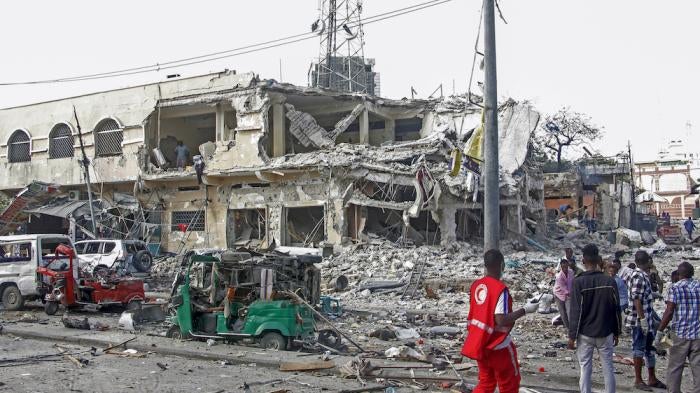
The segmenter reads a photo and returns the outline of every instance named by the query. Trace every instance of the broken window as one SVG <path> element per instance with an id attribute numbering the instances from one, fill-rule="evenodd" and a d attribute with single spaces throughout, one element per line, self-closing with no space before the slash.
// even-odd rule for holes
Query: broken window
<path id="1" fill-rule="evenodd" d="M 185 115 L 181 114 L 183 110 L 162 111 L 160 126 L 160 134 L 159 147 L 165 159 L 169 162 L 171 167 L 175 167 L 177 162 L 175 150 L 178 141 L 182 141 L 184 146 L 190 151 L 186 161 L 186 165 L 193 165 L 192 156 L 200 154 L 200 145 L 210 142 L 214 143 L 217 139 L 216 132 L 216 114 L 209 107 L 207 110 L 211 112 L 190 115 Z M 235 129 L 235 116 L 229 115 L 229 122 Z M 232 136 L 231 131 L 228 136 Z"/>
<path id="2" fill-rule="evenodd" d="M 171 217 L 171 231 L 206 231 L 205 219 L 205 215 L 204 211 L 200 210 L 198 211 L 173 211 Z"/>
<path id="3" fill-rule="evenodd" d="M 397 119 L 395 122 L 395 141 L 405 141 L 416 140 L 420 139 L 420 132 L 422 128 L 423 124 L 422 118 L 417 117 L 406 119 Z"/>
<path id="4" fill-rule="evenodd" d="M 95 140 L 95 151 L 97 157 L 116 155 L 122 154 L 123 130 L 115 120 L 110 118 L 108 118 L 99 122 L 93 131 Z"/>
<path id="5" fill-rule="evenodd" d="M 482 230 L 481 219 L 479 215 L 480 210 L 461 209 L 457 209 L 456 215 L 456 236 L 457 240 L 466 241 L 470 240 L 474 237 L 482 235 L 481 230 Z"/>
<path id="6" fill-rule="evenodd" d="M 245 245 L 251 242 L 259 243 L 267 236 L 267 218 L 265 209 L 234 209 L 229 211 L 228 232 L 229 246 Z"/>
<path id="7" fill-rule="evenodd" d="M 347 208 L 348 236 L 354 240 L 366 241 L 373 238 L 382 238 L 393 242 L 397 242 L 403 237 L 404 231 L 404 227 L 402 218 L 403 212 L 400 210 L 387 209 L 367 206 L 361 206 L 352 204 Z"/>
<path id="8" fill-rule="evenodd" d="M 30 136 L 25 130 L 15 130 L 9 139 L 7 147 L 8 151 L 7 157 L 9 162 L 13 163 L 20 162 L 26 162 L 31 160 L 30 141 Z"/>
<path id="9" fill-rule="evenodd" d="M 324 206 L 307 207 L 285 208 L 285 224 L 283 228 L 284 245 L 306 247 L 315 247 L 321 242 L 325 240 L 325 227 Z"/>
<path id="10" fill-rule="evenodd" d="M 74 141 L 71 129 L 66 123 L 59 123 L 53 127 L 49 135 L 49 158 L 53 159 L 70 157 L 74 157 Z"/>
<path id="11" fill-rule="evenodd" d="M 360 192 L 365 196 L 371 199 L 390 202 L 413 202 L 416 198 L 416 191 L 414 186 L 409 186 L 396 184 L 391 181 L 387 183 L 362 179 L 355 182 L 355 192 Z"/>
<path id="12" fill-rule="evenodd" d="M 440 244 L 440 233 L 439 224 L 434 220 L 430 211 L 421 211 L 417 218 L 410 218 L 406 234 L 407 238 L 412 239 L 415 244 L 420 245 L 426 244 L 431 245 Z"/>

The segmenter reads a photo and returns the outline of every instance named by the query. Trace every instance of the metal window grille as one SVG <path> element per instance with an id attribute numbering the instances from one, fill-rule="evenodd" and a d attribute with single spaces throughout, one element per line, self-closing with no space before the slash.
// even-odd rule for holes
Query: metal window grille
<path id="1" fill-rule="evenodd" d="M 52 159 L 62 158 L 74 156 L 74 139 L 70 127 L 64 123 L 54 126 L 49 135 L 49 158 Z"/>
<path id="2" fill-rule="evenodd" d="M 171 221 L 171 231 L 179 231 L 181 230 L 178 224 L 183 224 L 188 227 L 188 231 L 205 231 L 205 213 L 202 209 L 202 211 L 176 211 L 172 212 Z"/>
<path id="3" fill-rule="evenodd" d="M 30 138 L 24 131 L 18 130 L 13 133 L 8 142 L 8 161 L 12 163 L 19 162 L 26 162 L 31 160 L 30 145 Z"/>
<path id="4" fill-rule="evenodd" d="M 123 131 L 115 120 L 111 119 L 106 119 L 97 124 L 94 131 L 95 141 L 96 156 L 103 156 L 118 155 L 122 154 Z"/>

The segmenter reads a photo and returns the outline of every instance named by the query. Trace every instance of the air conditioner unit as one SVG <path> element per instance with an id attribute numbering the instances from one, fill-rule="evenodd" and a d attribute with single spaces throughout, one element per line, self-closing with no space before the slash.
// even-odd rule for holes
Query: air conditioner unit
<path id="1" fill-rule="evenodd" d="M 80 191 L 76 190 L 72 190 L 68 191 L 68 199 L 78 201 L 76 200 L 80 200 Z"/>

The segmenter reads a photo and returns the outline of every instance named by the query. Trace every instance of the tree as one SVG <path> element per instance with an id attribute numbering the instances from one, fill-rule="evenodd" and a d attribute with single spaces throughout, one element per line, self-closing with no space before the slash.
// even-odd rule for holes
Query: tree
<path id="1" fill-rule="evenodd" d="M 546 120 L 541 126 L 537 138 L 537 143 L 547 156 L 551 157 L 556 159 L 557 167 L 557 171 L 561 171 L 562 167 L 562 155 L 565 149 L 590 143 L 592 141 L 599 138 L 603 135 L 602 129 L 594 125 L 590 116 L 578 112 L 572 111 L 569 107 L 564 107 L 554 114 L 546 116 Z"/>

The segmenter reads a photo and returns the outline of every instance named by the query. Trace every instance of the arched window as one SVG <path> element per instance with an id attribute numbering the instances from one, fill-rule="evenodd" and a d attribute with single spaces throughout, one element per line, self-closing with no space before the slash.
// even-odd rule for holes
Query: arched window
<path id="1" fill-rule="evenodd" d="M 30 143 L 30 136 L 25 130 L 15 130 L 9 138 L 7 147 L 8 151 L 7 157 L 9 162 L 13 163 L 20 162 L 26 162 L 31 160 Z"/>
<path id="2" fill-rule="evenodd" d="M 65 123 L 59 123 L 53 127 L 49 135 L 49 158 L 53 159 L 70 157 L 74 157 L 74 141 L 71 128 Z"/>
<path id="3" fill-rule="evenodd" d="M 115 120 L 110 118 L 108 118 L 99 122 L 93 131 L 95 140 L 95 144 L 96 156 L 103 156 L 118 155 L 122 154 L 123 130 Z"/>

